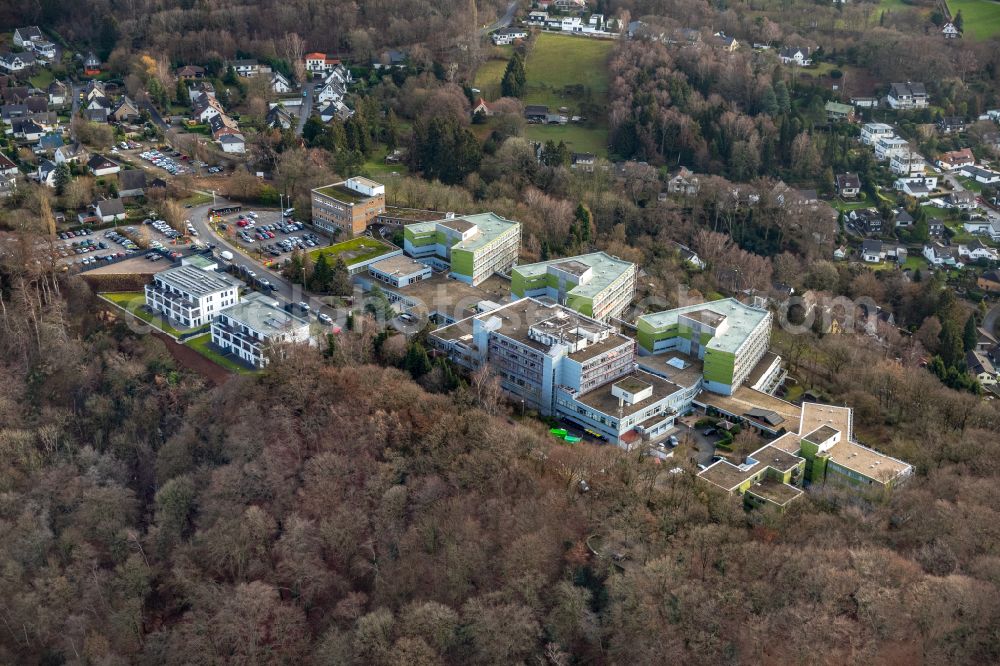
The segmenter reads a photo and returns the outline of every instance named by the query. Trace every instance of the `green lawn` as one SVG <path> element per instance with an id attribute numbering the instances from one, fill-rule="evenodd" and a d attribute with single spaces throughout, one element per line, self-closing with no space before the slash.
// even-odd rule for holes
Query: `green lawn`
<path id="1" fill-rule="evenodd" d="M 905 269 L 926 271 L 928 264 L 927 260 L 923 256 L 914 254 L 908 254 L 907 259 L 902 266 Z"/>
<path id="2" fill-rule="evenodd" d="M 121 308 L 125 311 L 167 334 L 176 337 L 190 333 L 198 329 L 178 329 L 171 325 L 164 317 L 150 313 L 144 307 L 145 299 L 144 292 L 108 292 L 100 294 L 100 296 Z"/>
<path id="3" fill-rule="evenodd" d="M 552 139 L 556 144 L 561 140 L 565 142 L 572 152 L 588 152 L 600 155 L 606 155 L 608 142 L 608 129 L 603 126 L 589 128 L 578 125 L 569 124 L 565 125 L 527 125 L 524 133 L 526 138 L 535 141 L 544 142 Z"/>
<path id="4" fill-rule="evenodd" d="M 977 40 L 985 40 L 1000 34 L 1000 3 L 992 0 L 947 0 L 949 9 L 953 16 L 961 10 L 963 18 L 964 35 Z"/>
<path id="5" fill-rule="evenodd" d="M 30 83 L 35 87 L 45 91 L 54 79 L 54 77 L 50 69 L 46 68 L 40 68 L 39 72 L 34 76 L 29 79 Z"/>
<path id="6" fill-rule="evenodd" d="M 407 170 L 406 166 L 400 163 L 388 164 L 384 160 L 389 151 L 383 146 L 379 146 L 377 150 L 367 159 L 363 165 L 362 170 L 364 174 L 375 179 L 392 174 L 396 175 L 405 174 Z"/>
<path id="7" fill-rule="evenodd" d="M 348 267 L 364 262 L 386 253 L 393 251 L 392 247 L 383 242 L 367 236 L 361 236 L 324 248 L 317 248 L 310 251 L 309 255 L 315 262 L 321 254 L 327 256 L 329 260 L 335 261 L 338 257 L 342 259 Z"/>
<path id="8" fill-rule="evenodd" d="M 608 138 L 607 121 L 608 63 L 615 44 L 611 41 L 541 32 L 534 41 L 526 61 L 527 88 L 522 101 L 526 104 L 539 104 L 548 106 L 553 113 L 563 106 L 568 108 L 568 115 L 585 115 L 591 121 L 586 125 L 546 126 L 529 124 L 524 135 L 533 141 L 562 140 L 575 152 L 592 152 L 606 157 Z M 486 61 L 478 70 L 474 83 L 488 101 L 500 97 L 499 85 L 508 61 L 498 59 Z"/>
<path id="9" fill-rule="evenodd" d="M 212 195 L 199 192 L 195 192 L 180 202 L 184 205 L 197 206 L 212 202 Z"/>
<path id="10" fill-rule="evenodd" d="M 251 368 L 237 360 L 232 355 L 224 354 L 212 345 L 211 336 L 210 332 L 190 339 L 184 343 L 189 347 L 218 365 L 230 371 L 242 374 L 251 374 L 257 371 Z"/>
<path id="11" fill-rule="evenodd" d="M 982 185 L 974 179 L 970 178 L 962 177 L 957 177 L 957 180 L 962 184 L 965 189 L 978 193 L 982 193 Z"/>

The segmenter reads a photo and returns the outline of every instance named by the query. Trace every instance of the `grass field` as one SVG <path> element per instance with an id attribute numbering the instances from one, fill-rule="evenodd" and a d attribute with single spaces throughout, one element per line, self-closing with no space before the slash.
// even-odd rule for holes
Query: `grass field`
<path id="1" fill-rule="evenodd" d="M 54 79 L 52 72 L 47 68 L 41 68 L 37 74 L 29 79 L 29 81 L 33 86 L 42 90 L 46 90 L 49 85 L 51 84 Z"/>
<path id="2" fill-rule="evenodd" d="M 144 292 L 106 292 L 99 295 L 130 314 L 140 319 L 155 328 L 176 338 L 182 335 L 189 334 L 197 329 L 178 329 L 171 325 L 164 317 L 151 313 L 142 307 L 145 302 Z"/>
<path id="3" fill-rule="evenodd" d="M 225 369 L 242 374 L 250 374 L 257 371 L 236 360 L 229 355 L 225 355 L 212 346 L 211 337 L 210 332 L 206 334 L 189 339 L 185 344 L 189 347 Z"/>
<path id="4" fill-rule="evenodd" d="M 570 115 L 587 115 L 591 121 L 585 125 L 529 125 L 524 133 L 527 138 L 536 141 L 565 141 L 572 152 L 592 152 L 602 156 L 607 154 L 608 133 L 607 126 L 608 63 L 615 42 L 542 32 L 536 38 L 526 60 L 527 87 L 523 100 L 524 104 L 540 104 L 548 106 L 553 113 L 560 107 L 567 106 Z M 506 60 L 489 60 L 480 67 L 475 78 L 475 85 L 487 100 L 500 97 L 499 83 L 507 64 Z"/>
<path id="5" fill-rule="evenodd" d="M 985 40 L 1000 34 L 1000 2 L 989 0 L 947 0 L 950 11 L 953 17 L 958 11 L 962 12 L 964 26 L 964 35 L 979 40 Z"/>
<path id="6" fill-rule="evenodd" d="M 506 68 L 509 59 L 513 51 L 511 47 L 498 47 L 495 52 L 503 54 L 503 58 L 490 59 L 483 63 L 477 70 L 473 83 L 473 87 L 478 88 L 485 99 L 494 100 L 500 97 L 500 83 Z"/>
<path id="7" fill-rule="evenodd" d="M 383 242 L 367 236 L 360 236 L 328 247 L 312 249 L 309 254 L 314 261 L 322 254 L 327 256 L 329 260 L 335 261 L 339 256 L 348 267 L 370 260 L 383 254 L 393 251 L 392 247 Z"/>

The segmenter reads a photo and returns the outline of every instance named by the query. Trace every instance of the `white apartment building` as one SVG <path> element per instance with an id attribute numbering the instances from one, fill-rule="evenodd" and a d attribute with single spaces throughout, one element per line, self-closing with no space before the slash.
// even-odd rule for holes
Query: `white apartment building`
<path id="1" fill-rule="evenodd" d="M 890 161 L 890 168 L 892 172 L 898 175 L 906 177 L 915 176 L 923 176 L 925 171 L 925 161 L 923 157 L 917 153 L 911 152 L 905 152 L 892 155 Z"/>
<path id="2" fill-rule="evenodd" d="M 895 133 L 893 127 L 884 123 L 873 122 L 862 125 L 860 139 L 864 145 L 874 146 L 877 140 L 884 137 L 892 137 Z"/>
<path id="3" fill-rule="evenodd" d="M 280 343 L 307 343 L 309 339 L 309 323 L 304 319 L 284 311 L 277 300 L 259 293 L 253 293 L 241 302 L 224 309 L 216 315 L 211 325 L 212 342 L 223 350 L 234 354 L 249 365 L 259 368 L 266 367 L 268 360 L 268 352 Z"/>
<path id="4" fill-rule="evenodd" d="M 203 270 L 191 265 L 183 265 L 155 274 L 153 283 L 147 284 L 145 288 L 145 303 L 151 310 L 161 313 L 184 328 L 197 328 L 211 322 L 213 316 L 223 309 L 237 304 L 240 300 L 239 291 L 240 281 L 223 274 Z"/>
<path id="5" fill-rule="evenodd" d="M 911 152 L 910 151 L 909 143 L 905 140 L 901 138 L 893 136 L 881 137 L 877 139 L 874 145 L 875 153 L 876 158 L 881 161 L 890 160 L 893 156 Z"/>

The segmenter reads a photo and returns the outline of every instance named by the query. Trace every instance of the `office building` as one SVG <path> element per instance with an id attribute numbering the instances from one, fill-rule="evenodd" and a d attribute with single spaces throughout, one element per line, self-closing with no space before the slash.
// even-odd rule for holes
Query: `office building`
<path id="1" fill-rule="evenodd" d="M 350 238 L 364 233 L 368 225 L 374 222 L 376 217 L 385 211 L 385 189 L 383 185 L 363 177 L 354 177 L 342 182 L 329 185 L 312 190 L 312 216 L 314 225 L 330 233 L 343 232 Z"/>
<path id="2" fill-rule="evenodd" d="M 430 266 L 400 254 L 376 262 L 368 265 L 369 275 L 376 280 L 392 287 L 399 288 L 405 287 L 413 283 L 432 278 L 433 271 Z"/>

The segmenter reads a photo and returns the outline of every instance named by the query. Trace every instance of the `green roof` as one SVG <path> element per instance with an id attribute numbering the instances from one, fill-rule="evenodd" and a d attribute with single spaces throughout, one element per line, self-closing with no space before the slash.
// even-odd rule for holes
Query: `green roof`
<path id="1" fill-rule="evenodd" d="M 678 323 L 680 314 L 688 315 L 700 311 L 708 311 L 725 317 L 724 330 L 713 337 L 705 347 L 711 349 L 734 353 L 738 350 L 751 334 L 769 315 L 767 310 L 748 306 L 733 298 L 729 298 L 704 303 L 700 303 L 657 313 L 644 315 L 638 318 L 637 324 L 646 324 L 656 330 L 662 330 Z"/>
<path id="2" fill-rule="evenodd" d="M 578 262 L 590 267 L 593 275 L 588 283 L 574 287 L 568 293 L 589 298 L 596 297 L 629 270 L 634 267 L 633 263 L 616 258 L 604 252 L 594 253 L 517 266 L 511 270 L 520 274 L 527 279 L 533 278 L 546 273 L 549 266 L 557 265 L 566 262 Z"/>
<path id="3" fill-rule="evenodd" d="M 317 193 L 337 200 L 341 202 L 351 204 L 364 202 L 371 198 L 361 193 L 349 189 L 342 184 L 334 184 L 314 189 L 313 191 Z"/>
<path id="4" fill-rule="evenodd" d="M 831 111 L 844 114 L 849 114 L 854 111 L 851 105 L 830 101 L 826 103 L 825 108 L 826 111 Z"/>
<path id="5" fill-rule="evenodd" d="M 476 225 L 478 232 L 470 239 L 456 243 L 451 249 L 465 250 L 474 252 L 484 247 L 503 234 L 521 223 L 508 220 L 494 213 L 484 213 L 460 216 L 428 222 L 409 225 L 405 228 L 418 235 L 436 232 L 439 226 L 446 226 L 460 227 L 469 224 Z"/>

